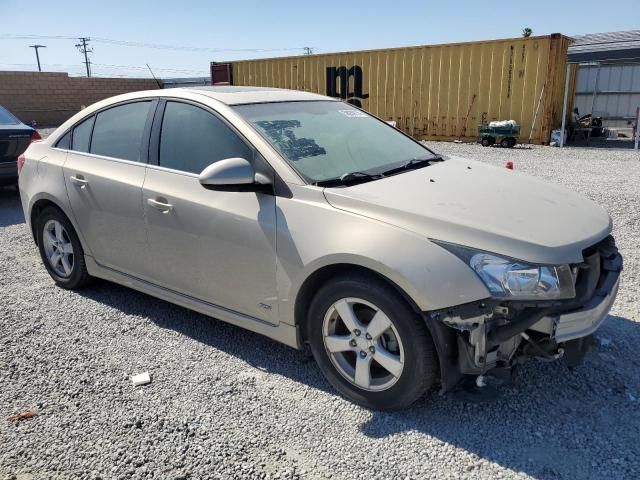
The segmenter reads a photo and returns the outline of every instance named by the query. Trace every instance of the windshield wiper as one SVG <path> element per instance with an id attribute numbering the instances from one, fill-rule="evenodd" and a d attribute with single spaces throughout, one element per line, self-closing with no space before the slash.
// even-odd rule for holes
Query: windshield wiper
<path id="1" fill-rule="evenodd" d="M 314 182 L 313 185 L 325 187 L 344 185 L 350 185 L 358 183 L 362 183 L 383 178 L 383 175 L 379 174 L 372 174 L 360 171 L 355 171 L 353 172 L 346 173 L 338 177 Z"/>
<path id="2" fill-rule="evenodd" d="M 373 174 L 362 171 L 356 171 L 343 174 L 342 176 L 314 182 L 313 185 L 317 186 L 326 187 L 350 185 L 376 180 L 395 174 L 410 170 L 424 167 L 434 163 L 444 161 L 443 157 L 435 156 L 427 156 L 423 157 L 416 157 L 398 166 L 380 173 Z"/>
<path id="3" fill-rule="evenodd" d="M 431 165 L 430 164 L 444 161 L 444 159 L 440 157 L 436 156 L 427 156 L 423 157 L 415 157 L 401 165 L 397 167 L 392 168 L 383 172 L 382 175 L 386 176 L 391 175 L 402 172 L 408 170 L 420 168 Z"/>

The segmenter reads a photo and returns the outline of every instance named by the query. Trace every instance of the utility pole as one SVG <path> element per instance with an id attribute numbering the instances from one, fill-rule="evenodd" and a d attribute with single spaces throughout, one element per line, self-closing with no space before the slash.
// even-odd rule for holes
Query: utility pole
<path id="1" fill-rule="evenodd" d="M 313 47 L 303 47 L 304 53 L 304 55 L 312 55 L 313 53 Z"/>
<path id="2" fill-rule="evenodd" d="M 86 37 L 80 37 L 79 39 L 81 43 L 75 45 L 78 50 L 84 55 L 87 77 L 91 77 L 90 70 L 90 62 L 88 56 L 88 54 L 93 52 L 93 49 L 89 48 L 88 45 L 90 38 Z"/>
<path id="3" fill-rule="evenodd" d="M 42 72 L 41 67 L 38 49 L 41 48 L 46 48 L 46 46 L 44 45 L 38 45 L 40 44 L 36 45 L 29 46 L 30 48 L 34 48 L 37 60 L 38 70 L 40 72 Z"/>

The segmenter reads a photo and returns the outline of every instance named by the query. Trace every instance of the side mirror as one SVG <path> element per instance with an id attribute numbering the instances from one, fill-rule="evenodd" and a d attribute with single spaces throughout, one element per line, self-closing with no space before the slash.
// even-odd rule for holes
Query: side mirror
<path id="1" fill-rule="evenodd" d="M 266 176 L 255 172 L 253 167 L 247 159 L 239 158 L 228 158 L 214 163 L 205 168 L 199 175 L 199 182 L 206 188 L 211 190 L 226 191 L 263 191 L 271 189 L 271 183 Z"/>

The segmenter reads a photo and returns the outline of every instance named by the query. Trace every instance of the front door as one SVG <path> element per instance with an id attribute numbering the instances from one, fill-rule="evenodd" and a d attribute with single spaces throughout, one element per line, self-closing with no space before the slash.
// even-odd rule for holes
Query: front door
<path id="1" fill-rule="evenodd" d="M 277 324 L 275 228 L 275 199 L 274 195 L 252 192 L 231 192 L 206 190 L 198 181 L 198 174 L 210 164 L 226 158 L 239 157 L 254 161 L 254 150 L 221 119 L 211 111 L 195 104 L 168 100 L 162 112 L 160 134 L 157 143 L 157 166 L 148 165 L 143 188 L 144 205 L 150 256 L 145 276 L 164 287 L 212 304 Z"/>
<path id="2" fill-rule="evenodd" d="M 95 260 L 101 265 L 134 275 L 144 262 L 143 256 L 147 249 L 143 218 L 142 193 L 146 159 L 144 135 L 150 128 L 152 101 L 139 101 L 114 107 L 100 112 L 76 126 L 72 132 L 71 148 L 63 168 L 66 186 L 73 214 Z"/>

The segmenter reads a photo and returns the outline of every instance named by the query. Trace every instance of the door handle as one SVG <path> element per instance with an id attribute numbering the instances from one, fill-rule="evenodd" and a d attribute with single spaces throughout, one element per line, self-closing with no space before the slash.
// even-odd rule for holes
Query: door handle
<path id="1" fill-rule="evenodd" d="M 80 186 L 80 188 L 84 189 L 89 183 L 87 179 L 86 181 L 82 175 L 73 176 L 73 174 L 70 178 L 70 181 L 76 185 Z"/>
<path id="2" fill-rule="evenodd" d="M 147 199 L 147 204 L 152 207 L 161 211 L 166 214 L 174 208 L 175 207 L 171 204 L 170 204 L 165 201 L 160 201 L 152 198 L 148 198 L 150 199 Z"/>

